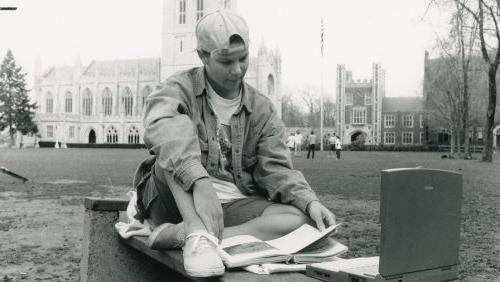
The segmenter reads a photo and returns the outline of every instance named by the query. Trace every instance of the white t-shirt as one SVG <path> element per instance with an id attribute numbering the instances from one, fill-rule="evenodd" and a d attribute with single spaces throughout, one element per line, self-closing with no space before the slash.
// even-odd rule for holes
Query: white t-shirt
<path id="1" fill-rule="evenodd" d="M 302 143 L 302 138 L 303 140 L 302 134 L 296 134 L 295 137 L 295 144 L 297 145 L 301 145 Z"/>
<path id="2" fill-rule="evenodd" d="M 293 148 L 295 143 L 295 137 L 294 135 L 290 135 L 287 139 L 287 145 L 289 148 Z"/>
<path id="3" fill-rule="evenodd" d="M 342 146 L 341 142 L 339 138 L 336 138 L 335 145 L 335 149 L 336 149 L 340 150 L 342 147 Z"/>
<path id="4" fill-rule="evenodd" d="M 219 178 L 211 176 L 211 180 L 219 200 L 222 203 L 227 203 L 239 199 L 248 197 L 244 195 L 234 183 L 234 178 L 232 174 L 232 165 L 231 160 L 232 150 L 230 126 L 230 122 L 231 118 L 241 104 L 241 90 L 237 97 L 233 99 L 226 99 L 218 95 L 208 82 L 206 82 L 207 88 L 208 100 L 217 117 L 217 137 L 221 156 L 220 154 L 219 174 L 223 177 Z"/>

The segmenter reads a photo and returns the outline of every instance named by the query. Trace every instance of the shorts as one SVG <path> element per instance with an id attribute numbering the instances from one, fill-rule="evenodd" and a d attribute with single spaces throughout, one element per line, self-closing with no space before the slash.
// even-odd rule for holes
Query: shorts
<path id="1" fill-rule="evenodd" d="M 158 179 L 159 178 L 154 175 L 154 165 L 151 170 L 151 174 L 147 174 L 137 187 L 137 193 L 142 195 L 138 197 L 142 204 L 144 217 L 156 226 L 166 222 L 173 223 L 178 223 L 182 221 L 182 217 L 178 209 L 169 187 Z M 275 202 L 267 199 L 259 194 L 255 194 L 243 199 L 239 199 L 229 203 L 222 204 L 224 219 L 224 226 L 228 227 L 242 224 L 250 220 L 261 216 L 265 209 Z"/>
<path id="2" fill-rule="evenodd" d="M 335 145 L 334 144 L 330 144 L 330 151 L 334 151 L 335 149 Z"/>

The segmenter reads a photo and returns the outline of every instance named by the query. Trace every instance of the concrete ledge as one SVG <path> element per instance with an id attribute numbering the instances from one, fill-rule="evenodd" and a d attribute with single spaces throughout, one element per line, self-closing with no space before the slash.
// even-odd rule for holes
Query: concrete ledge
<path id="1" fill-rule="evenodd" d="M 279 281 L 293 282 L 310 281 L 319 281 L 299 273 L 287 273 L 267 275 L 259 275 L 240 270 L 226 271 L 225 276 L 206 279 L 198 279 L 187 276 L 183 266 L 182 254 L 180 250 L 162 251 L 151 250 L 146 243 L 146 237 L 134 237 L 125 241 L 118 235 L 114 227 L 119 218 L 119 211 L 126 210 L 129 201 L 121 199 L 111 199 L 85 198 L 84 230 L 82 248 L 82 259 L 80 265 L 80 282 L 93 281 L 119 282 L 126 281 L 239 281 L 247 282 L 254 281 L 274 282 Z"/>
<path id="2" fill-rule="evenodd" d="M 84 203 L 85 209 L 95 211 L 125 211 L 127 207 L 128 203 L 128 200 L 122 199 L 107 199 L 92 197 L 88 197 L 84 199 Z"/>
<path id="3" fill-rule="evenodd" d="M 192 281 L 206 281 L 206 279 L 200 279 L 188 278 L 188 277 L 183 266 L 183 260 L 181 250 L 176 250 L 162 251 L 152 250 L 147 246 L 145 237 L 133 237 L 127 240 L 120 238 L 120 241 L 124 244 L 129 246 L 132 248 L 170 268 Z M 210 281 L 243 281 L 248 282 L 253 281 L 257 282 L 262 281 L 274 282 L 279 281 L 295 282 L 306 281 L 313 281 L 317 282 L 318 280 L 308 277 L 300 273 L 278 273 L 270 275 L 259 275 L 238 269 L 225 272 L 224 276 L 210 279 Z"/>

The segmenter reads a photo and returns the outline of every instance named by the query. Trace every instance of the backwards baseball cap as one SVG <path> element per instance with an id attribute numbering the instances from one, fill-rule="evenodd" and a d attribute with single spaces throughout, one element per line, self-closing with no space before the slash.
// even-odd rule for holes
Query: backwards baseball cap
<path id="1" fill-rule="evenodd" d="M 234 35 L 239 36 L 242 40 L 244 45 L 244 49 L 248 51 L 249 43 L 249 33 L 246 21 L 240 16 L 232 12 L 225 10 L 219 10 L 217 11 L 206 15 L 199 20 L 196 26 L 195 33 L 197 40 L 197 48 L 198 50 L 207 52 L 211 54 L 217 53 L 223 55 L 232 53 L 230 46 L 230 40 Z"/>

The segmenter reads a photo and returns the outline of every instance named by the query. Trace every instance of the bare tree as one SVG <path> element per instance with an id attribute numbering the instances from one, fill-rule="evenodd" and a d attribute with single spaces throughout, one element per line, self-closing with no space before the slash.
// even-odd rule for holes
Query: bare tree
<path id="1" fill-rule="evenodd" d="M 460 82 L 459 72 L 456 71 L 458 62 L 453 56 L 444 57 L 435 64 L 430 77 L 431 79 L 428 83 L 428 94 L 433 98 L 428 100 L 428 113 L 436 123 L 442 124 L 442 123 L 446 124 L 450 132 L 451 137 L 450 156 L 455 157 L 456 150 L 455 147 L 460 148 L 460 141 L 459 134 L 461 126 L 461 112 L 460 108 L 462 104 L 462 88 Z"/>
<path id="2" fill-rule="evenodd" d="M 335 105 L 332 99 L 328 98 L 325 98 L 323 102 L 324 102 L 323 105 L 324 114 L 323 119 L 324 117 L 323 123 L 324 121 L 324 126 L 329 127 L 335 127 Z"/>
<path id="3" fill-rule="evenodd" d="M 498 22 L 500 15 L 500 0 L 480 0 L 470 1 L 477 4 L 477 10 L 473 8 L 469 1 L 463 0 L 454 0 L 456 4 L 467 11 L 474 19 L 478 26 L 478 33 L 480 41 L 482 57 L 488 66 L 488 101 L 484 134 L 484 148 L 482 154 L 482 161 L 488 162 L 492 162 L 493 146 L 493 129 L 495 117 L 496 103 L 496 94 L 497 90 L 496 77 L 500 61 L 500 30 Z M 489 48 L 488 43 L 494 44 L 492 48 Z"/>
<path id="4" fill-rule="evenodd" d="M 453 108 L 456 113 L 446 113 L 447 116 L 456 114 L 459 120 L 459 127 L 449 130 L 454 133 L 452 136 L 452 140 L 457 147 L 457 151 L 460 152 L 461 144 L 461 140 L 464 140 L 464 158 L 470 158 L 469 124 L 470 116 L 469 112 L 470 104 L 470 82 L 471 60 L 473 56 L 476 45 L 477 31 L 477 24 L 467 11 L 454 0 L 432 0 L 428 3 L 449 9 L 453 12 L 450 22 L 450 29 L 447 38 L 443 40 L 438 37 L 439 47 L 443 57 L 445 58 L 446 66 L 444 71 L 452 73 L 456 78 L 461 95 L 454 95 L 447 94 L 447 100 L 451 98 L 455 99 L 454 103 L 456 103 Z M 448 105 L 451 101 L 445 101 Z"/>
<path id="5" fill-rule="evenodd" d="M 301 96 L 308 110 L 308 119 L 307 117 L 308 125 L 309 127 L 314 128 L 316 127 L 319 120 L 316 119 L 316 112 L 320 113 L 319 112 L 319 101 L 315 94 L 315 92 L 311 87 L 307 87 L 307 88 L 301 91 Z"/>
<path id="6" fill-rule="evenodd" d="M 282 97 L 282 119 L 286 126 L 291 127 L 303 127 L 306 119 L 303 112 L 300 107 L 300 106 L 295 103 L 290 93 L 285 93 Z"/>
<path id="7" fill-rule="evenodd" d="M 464 158 L 469 159 L 471 154 L 470 149 L 470 141 L 468 132 L 470 115 L 469 112 L 470 98 L 469 76 L 471 59 L 473 52 L 477 36 L 477 24 L 475 21 L 471 21 L 463 7 L 455 2 L 455 8 L 456 8 L 454 28 L 455 32 L 451 34 L 453 39 L 457 44 L 457 50 L 460 61 L 462 84 L 462 106 L 460 106 L 462 122 L 462 129 L 464 141 Z"/>

